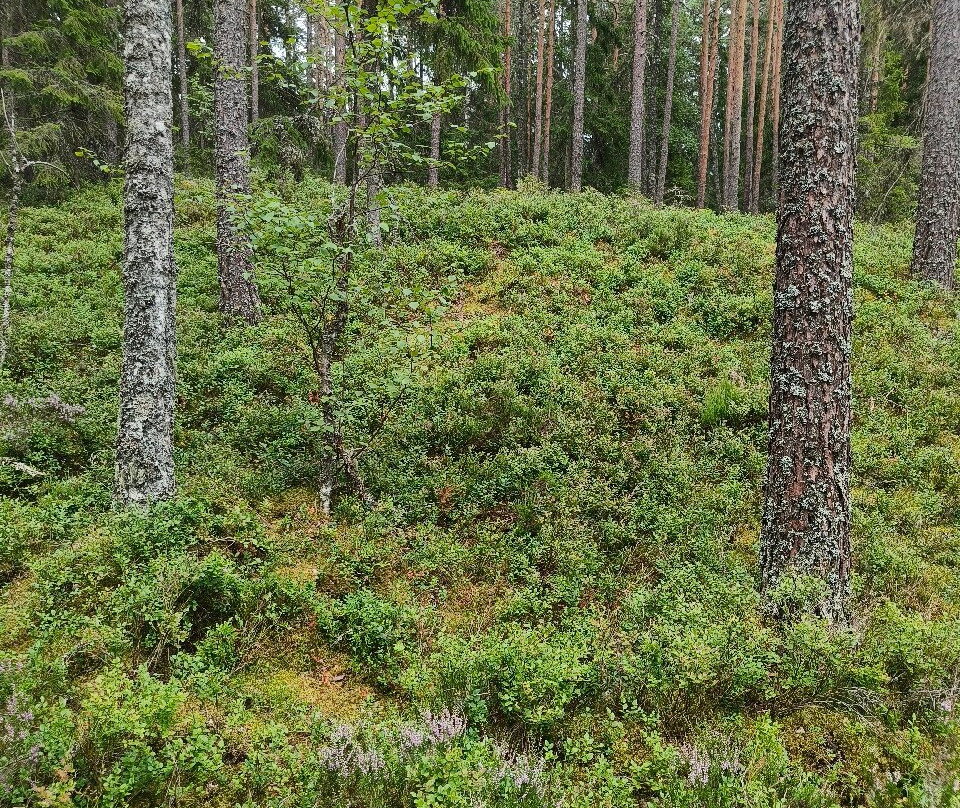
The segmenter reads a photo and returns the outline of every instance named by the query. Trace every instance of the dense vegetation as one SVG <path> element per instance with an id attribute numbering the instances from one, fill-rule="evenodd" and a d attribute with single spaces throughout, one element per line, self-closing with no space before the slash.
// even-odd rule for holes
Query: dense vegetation
<path id="1" fill-rule="evenodd" d="M 652 207 L 640 199 L 550 194 L 530 184 L 518 191 L 432 193 L 407 185 L 391 192 L 396 206 L 382 252 L 367 252 L 358 266 L 366 297 L 351 309 L 349 352 L 337 377 L 348 431 L 373 508 L 345 489 L 327 520 L 318 512 L 315 485 L 323 455 L 302 331 L 284 314 L 282 276 L 258 266 L 267 318 L 251 329 L 230 328 L 218 313 L 213 201 L 208 181 L 178 181 L 176 251 L 179 267 L 177 498 L 146 513 L 115 511 L 111 502 L 121 315 L 119 184 L 88 188 L 61 205 L 24 209 L 16 258 L 15 321 L 0 414 L 0 511 L 0 803 L 7 805 L 359 805 L 950 806 L 960 805 L 960 331 L 957 300 L 909 278 L 910 232 L 896 226 L 858 226 L 855 257 L 854 620 L 849 631 L 809 619 L 782 626 L 764 619 L 756 587 L 756 553 L 765 452 L 773 224 L 770 218 Z M 275 203 L 314 216 L 330 207 L 329 187 L 311 179 L 282 189 Z"/>

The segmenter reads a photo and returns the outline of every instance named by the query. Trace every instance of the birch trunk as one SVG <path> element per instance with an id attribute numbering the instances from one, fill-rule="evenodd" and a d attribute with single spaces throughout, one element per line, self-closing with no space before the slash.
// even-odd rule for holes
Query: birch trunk
<path id="1" fill-rule="evenodd" d="M 852 250 L 859 44 L 858 0 L 790 0 L 786 21 L 783 140 L 774 296 L 768 455 L 760 559 L 763 592 L 772 611 L 786 618 L 797 611 L 811 612 L 838 624 L 846 621 L 850 568 L 851 381 L 850 376 L 852 308 Z M 803 585 L 819 581 L 819 590 Z"/>
<path id="2" fill-rule="evenodd" d="M 119 408 L 115 476 L 115 498 L 120 505 L 142 505 L 170 497 L 174 492 L 173 442 L 176 278 L 172 247 L 173 221 L 173 133 L 171 13 L 170 0 L 127 0 L 124 11 L 123 61 L 126 122 L 124 208 L 125 235 L 123 265 L 124 305 L 123 347 L 119 383 Z"/>
<path id="3" fill-rule="evenodd" d="M 243 0 L 214 0 L 214 46 L 216 62 L 215 95 L 216 140 L 215 163 L 217 194 L 217 244 L 220 309 L 224 314 L 253 323 L 260 320 L 260 298 L 254 281 L 251 248 L 246 239 L 236 231 L 232 219 L 234 195 L 246 195 L 250 191 L 247 83 L 244 76 L 246 64 L 245 42 L 248 25 Z"/>
<path id="4" fill-rule="evenodd" d="M 931 49 L 925 118 L 921 182 L 912 265 L 913 273 L 948 289 L 953 289 L 960 224 L 960 0 L 935 0 L 931 28 Z"/>

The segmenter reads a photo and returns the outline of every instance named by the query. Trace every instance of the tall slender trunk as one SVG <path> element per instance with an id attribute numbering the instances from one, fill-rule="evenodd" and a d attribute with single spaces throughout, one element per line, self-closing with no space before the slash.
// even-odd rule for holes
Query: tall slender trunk
<path id="1" fill-rule="evenodd" d="M 672 0 L 669 48 L 665 88 L 663 121 L 659 163 L 654 195 L 654 203 L 662 206 L 664 199 L 667 169 L 669 153 L 669 146 L 677 49 L 677 43 L 679 23 L 680 0 Z"/>
<path id="2" fill-rule="evenodd" d="M 259 26 L 257 0 L 250 0 L 249 7 L 249 53 L 251 82 L 250 83 L 250 120 L 255 123 L 259 117 L 259 68 L 257 59 L 259 47 Z"/>
<path id="3" fill-rule="evenodd" d="M 953 289 L 960 224 L 960 82 L 960 0 L 935 0 L 931 28 L 931 41 L 926 108 L 923 127 L 923 159 L 912 266 L 913 273 L 948 289 Z"/>
<path id="4" fill-rule="evenodd" d="M 789 0 L 783 91 L 787 101 L 783 123 L 782 195 L 778 207 L 777 257 L 775 270 L 768 455 L 760 554 L 762 588 L 769 607 L 783 618 L 808 611 L 840 624 L 846 620 L 850 569 L 850 547 L 852 252 L 859 46 L 858 0 Z"/>
<path id="5" fill-rule="evenodd" d="M 553 91 L 555 73 L 554 64 L 555 49 L 556 9 L 556 0 L 550 0 L 548 21 L 549 25 L 547 43 L 546 68 L 547 73 L 546 78 L 543 145 L 541 172 L 541 178 L 544 183 L 549 186 L 550 178 L 550 145 Z"/>
<path id="6" fill-rule="evenodd" d="M 759 47 L 759 38 L 760 0 L 751 0 L 753 7 L 753 13 L 750 44 L 750 58 L 748 80 L 748 98 L 746 118 L 746 139 L 744 155 L 744 175 L 743 179 L 744 195 L 744 208 L 748 211 L 753 211 L 754 207 L 752 192 L 752 177 L 755 136 L 754 124 L 756 109 L 756 88 Z"/>
<path id="7" fill-rule="evenodd" d="M 124 202 L 124 251 L 123 264 L 124 310 L 123 343 L 119 387 L 119 408 L 115 476 L 115 498 L 120 505 L 142 505 L 170 497 L 174 492 L 173 446 L 176 275 L 172 246 L 173 228 L 173 131 L 171 12 L 170 0 L 126 0 L 123 43 L 126 127 Z"/>
<path id="8" fill-rule="evenodd" d="M 776 0 L 776 17 L 775 38 L 773 46 L 773 64 L 771 113 L 772 121 L 771 133 L 772 159 L 772 195 L 776 204 L 779 194 L 780 108 L 782 84 L 782 67 L 784 32 L 783 26 L 784 20 L 784 0 Z"/>
<path id="9" fill-rule="evenodd" d="M 705 207 L 709 159 L 711 130 L 714 104 L 719 42 L 719 27 L 722 8 L 722 0 L 705 0 L 703 7 L 704 14 L 703 35 L 701 54 L 701 82 L 700 87 L 701 109 L 700 136 L 698 162 L 696 207 L 701 208 Z M 711 1 L 714 5 L 711 12 Z"/>
<path id="10" fill-rule="evenodd" d="M 573 79 L 573 104 L 571 138 L 571 171 L 570 190 L 578 193 L 582 187 L 584 148 L 584 125 L 587 13 L 587 0 L 576 0 L 575 45 Z"/>
<path id="11" fill-rule="evenodd" d="M 657 88 L 664 65 L 663 53 L 663 25 L 664 9 L 663 0 L 653 0 L 648 23 L 646 53 L 649 64 L 645 73 L 645 111 L 640 141 L 643 164 L 642 173 L 643 180 L 642 184 L 643 192 L 652 198 L 655 193 L 658 170 L 658 158 L 660 151 L 656 144 L 656 136 L 652 133 L 656 132 Z"/>
<path id="12" fill-rule="evenodd" d="M 642 146 L 644 115 L 645 89 L 644 85 L 646 58 L 646 0 L 634 0 L 633 47 L 630 135 L 627 186 L 636 191 L 640 190 L 642 183 L 642 173 L 643 159 Z"/>
<path id="13" fill-rule="evenodd" d="M 347 183 L 347 165 L 348 123 L 346 119 L 347 110 L 341 108 L 336 111 L 336 119 L 333 126 L 332 146 L 333 156 L 333 167 L 332 180 L 334 184 L 343 185 Z M 343 83 L 346 52 L 346 36 L 338 29 L 335 33 L 335 75 L 334 79 L 338 85 Z"/>
<path id="14" fill-rule="evenodd" d="M 0 371 L 4 367 L 9 347 L 11 332 L 11 322 L 10 318 L 12 289 L 12 280 L 15 238 L 18 222 L 19 205 L 23 186 L 23 167 L 18 156 L 14 155 L 12 163 L 12 184 L 9 203 L 4 256 L 2 304 L 0 308 Z M 11 129 L 15 130 L 11 112 Z"/>
<path id="15" fill-rule="evenodd" d="M 512 32 L 511 0 L 505 0 L 504 9 L 504 32 L 506 40 L 503 63 L 503 78 L 504 100 L 500 113 L 500 147 L 501 151 L 500 174 L 500 183 L 502 187 L 507 188 L 511 187 L 512 173 L 512 152 L 511 148 L 512 136 L 510 127 L 512 107 L 512 62 L 511 36 Z"/>
<path id="16" fill-rule="evenodd" d="M 244 78 L 246 59 L 246 32 L 248 28 L 243 0 L 214 0 L 214 47 L 216 63 L 215 96 L 216 147 L 215 158 L 217 209 L 217 244 L 220 309 L 225 314 L 253 323 L 260 319 L 260 298 L 254 281 L 251 248 L 248 242 L 235 228 L 232 217 L 233 200 L 236 195 L 248 195 L 250 187 L 247 84 Z"/>
<path id="17" fill-rule="evenodd" d="M 178 79 L 180 98 L 179 110 L 180 114 L 180 129 L 181 141 L 184 148 L 189 148 L 190 142 L 189 95 L 189 86 L 187 70 L 185 32 L 183 0 L 176 0 L 175 6 L 176 16 L 177 59 Z"/>
<path id="18" fill-rule="evenodd" d="M 539 0 L 536 23 L 537 27 L 537 52 L 534 109 L 534 132 L 533 137 L 531 175 L 538 177 L 540 172 L 542 149 L 543 125 L 544 59 L 545 34 L 544 27 L 545 0 Z"/>
<path id="19" fill-rule="evenodd" d="M 526 111 L 524 126 L 524 172 L 528 174 L 532 172 L 533 122 L 533 66 L 528 53 L 525 49 L 524 58 L 527 66 L 525 79 Z M 532 27 L 533 9 L 532 0 L 525 0 L 523 5 L 525 10 L 524 19 L 526 23 L 525 29 L 527 37 L 532 39 L 531 31 Z"/>
<path id="20" fill-rule="evenodd" d="M 428 174 L 427 187 L 433 189 L 438 188 L 442 117 L 440 111 L 438 111 L 433 113 L 431 121 L 430 152 L 430 161 L 428 167 Z"/>
<path id="21" fill-rule="evenodd" d="M 756 127 L 757 131 L 755 151 L 752 168 L 751 195 L 750 213 L 755 213 L 759 212 L 760 194 L 760 184 L 764 150 L 764 145 L 769 88 L 771 76 L 776 7 L 778 0 L 768 0 L 768 16 L 764 58 L 764 66 L 760 94 L 760 108 Z"/>
<path id="22" fill-rule="evenodd" d="M 743 83 L 745 30 L 748 0 L 735 0 L 731 18 L 731 31 L 728 64 L 727 103 L 724 144 L 723 208 L 727 210 L 739 210 L 739 198 L 744 82 Z"/>
<path id="23" fill-rule="evenodd" d="M 887 36 L 887 23 L 881 12 L 878 22 L 875 41 L 871 59 L 871 66 L 869 78 L 868 93 L 869 113 L 876 113 L 882 74 L 883 47 Z"/>

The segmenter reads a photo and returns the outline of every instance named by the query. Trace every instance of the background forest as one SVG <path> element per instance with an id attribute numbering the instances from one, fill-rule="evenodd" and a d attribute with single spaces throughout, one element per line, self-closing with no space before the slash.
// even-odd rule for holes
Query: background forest
<path id="1" fill-rule="evenodd" d="M 496 808 L 960 808 L 960 304 L 951 288 L 957 234 L 926 233 L 950 266 L 930 284 L 916 270 L 915 209 L 960 210 L 960 136 L 938 192 L 925 184 L 931 105 L 951 124 L 960 105 L 931 77 L 931 26 L 960 74 L 959 0 L 937 0 L 945 26 L 926 4 L 865 1 L 851 117 L 858 148 L 827 150 L 841 170 L 823 173 L 856 207 L 855 235 L 841 231 L 827 286 L 848 291 L 857 319 L 842 352 L 852 473 L 839 484 L 852 552 L 837 594 L 802 576 L 769 584 L 769 439 L 783 321 L 784 203 L 797 189 L 796 80 L 784 1 L 388 0 L 344 4 L 222 0 L 7 0 L 0 23 L 0 152 L 7 227 L 0 361 L 0 806 Z M 852 0 L 791 0 L 794 9 L 829 9 L 841 21 Z M 815 343 L 834 347 L 846 339 L 812 328 Z"/>

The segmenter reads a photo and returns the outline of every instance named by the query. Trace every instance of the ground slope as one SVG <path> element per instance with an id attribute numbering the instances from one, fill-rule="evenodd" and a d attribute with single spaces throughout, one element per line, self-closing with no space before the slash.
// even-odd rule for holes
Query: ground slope
<path id="1" fill-rule="evenodd" d="M 260 276 L 271 317 L 254 329 L 231 327 L 217 316 L 212 200 L 207 183 L 179 181 L 176 248 L 180 271 L 177 455 L 180 498 L 146 516 L 113 513 L 110 502 L 121 308 L 119 188 L 90 190 L 59 206 L 25 209 L 16 262 L 13 345 L 2 385 L 0 453 L 28 467 L 0 464 L 0 804 L 149 805 L 786 805 L 957 806 L 960 763 L 955 705 L 960 688 L 960 324 L 956 302 L 908 279 L 908 229 L 859 227 L 855 252 L 855 627 L 840 633 L 809 621 L 779 630 L 759 612 L 755 563 L 764 447 L 773 227 L 771 219 L 674 210 L 616 197 L 515 192 L 436 194 L 400 188 L 383 256 L 364 259 L 350 351 L 338 377 L 344 419 L 375 507 L 367 509 L 347 487 L 325 520 L 314 493 L 322 449 L 302 335 L 281 312 L 282 287 L 263 265 Z M 323 212 L 328 189 L 310 181 L 286 191 L 288 208 Z"/>

